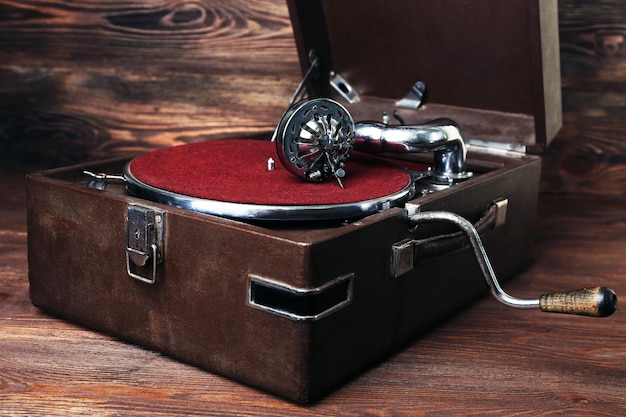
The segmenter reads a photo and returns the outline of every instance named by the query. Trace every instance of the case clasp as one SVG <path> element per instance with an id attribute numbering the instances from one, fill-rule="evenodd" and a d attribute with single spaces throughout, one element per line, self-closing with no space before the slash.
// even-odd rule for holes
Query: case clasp
<path id="1" fill-rule="evenodd" d="M 137 280 L 150 284 L 154 284 L 157 279 L 157 265 L 163 262 L 164 252 L 164 241 L 165 217 L 163 211 L 134 204 L 129 204 L 127 208 L 126 229 L 127 233 L 126 256 L 126 263 L 128 275 Z M 137 272 L 140 269 L 145 269 L 149 266 L 149 273 L 143 275 Z"/>

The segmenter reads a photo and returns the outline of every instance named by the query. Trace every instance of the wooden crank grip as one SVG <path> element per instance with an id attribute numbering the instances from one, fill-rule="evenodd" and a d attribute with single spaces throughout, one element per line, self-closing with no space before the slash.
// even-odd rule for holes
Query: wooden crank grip
<path id="1" fill-rule="evenodd" d="M 612 289 L 604 287 L 593 287 L 580 289 L 564 293 L 559 293 L 545 294 L 540 297 L 540 309 L 545 312 L 550 312 L 581 315 L 597 317 L 607 317 L 614 313 L 617 307 L 617 297 L 615 293 Z"/>

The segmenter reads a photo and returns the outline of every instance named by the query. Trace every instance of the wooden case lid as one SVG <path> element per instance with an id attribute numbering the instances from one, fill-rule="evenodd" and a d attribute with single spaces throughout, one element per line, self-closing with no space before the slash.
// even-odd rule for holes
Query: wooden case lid
<path id="1" fill-rule="evenodd" d="M 524 120 L 531 127 L 520 129 L 531 133 L 494 139 L 540 149 L 546 147 L 561 127 L 561 95 L 557 0 L 367 0 L 287 0 L 303 71 L 309 67 L 309 51 L 314 50 L 319 59 L 320 69 L 319 76 L 312 86 L 311 94 L 330 96 L 329 73 L 334 71 L 342 76 L 362 95 L 396 100 L 405 96 L 415 82 L 422 81 L 427 85 L 428 103 L 470 110 L 473 118 L 477 109 L 489 114 L 486 120 L 472 123 L 470 135 L 480 139 L 482 135 L 493 141 L 495 135 L 491 134 L 494 121 L 509 124 Z"/>

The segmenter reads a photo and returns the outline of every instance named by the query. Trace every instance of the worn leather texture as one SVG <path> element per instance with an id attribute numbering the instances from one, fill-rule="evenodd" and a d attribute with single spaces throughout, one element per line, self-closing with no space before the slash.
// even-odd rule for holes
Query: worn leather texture
<path id="1" fill-rule="evenodd" d="M 406 210 L 392 209 L 346 224 L 259 225 L 189 212 L 127 196 L 121 185 L 110 185 L 103 191 L 87 188 L 82 166 L 28 176 L 29 274 L 32 303 L 48 312 L 263 389 L 301 403 L 314 400 L 432 326 L 484 292 L 487 288 L 470 251 L 456 251 L 449 256 L 421 260 L 414 270 L 397 278 L 390 278 L 390 249 L 395 242 L 451 232 L 432 224 L 409 231 Z M 498 276 L 509 277 L 528 263 L 540 167 L 539 158 L 528 157 L 447 190 L 416 200 L 424 210 L 450 210 L 475 220 L 494 198 L 504 197 L 510 200 L 506 225 L 488 232 L 484 240 Z M 344 308 L 318 321 L 296 321 L 249 306 L 247 300 L 250 274 L 300 289 L 316 288 L 343 275 L 354 274 L 352 302 Z M 164 210 L 166 223 L 164 261 L 158 268 L 158 280 L 153 286 L 133 279 L 126 273 L 125 252 L 126 237 L 125 216 L 130 202 Z M 87 166 L 97 172 L 117 169 L 115 165 Z"/>
<path id="2" fill-rule="evenodd" d="M 431 258 L 420 258 L 411 271 L 392 278 L 390 261 L 393 244 L 411 239 L 423 239 L 455 232 L 450 227 L 432 224 L 409 227 L 407 210 L 396 207 L 347 223 L 251 223 L 195 213 L 128 196 L 121 185 L 110 185 L 103 191 L 87 188 L 83 168 L 98 172 L 121 172 L 122 160 L 30 175 L 28 181 L 29 275 L 32 302 L 40 309 L 298 402 L 313 401 L 386 356 L 486 292 L 487 287 L 470 249 L 458 250 Z M 390 33 L 375 25 L 383 15 L 353 0 L 294 0 L 289 2 L 297 43 L 304 69 L 312 46 L 324 64 L 312 92 L 326 94 L 328 69 L 337 69 L 366 93 L 391 97 L 404 92 L 421 77 L 415 66 L 434 66 L 431 98 L 436 100 L 423 112 L 453 108 L 463 126 L 468 119 L 471 133 L 483 131 L 486 138 L 532 147 L 536 138 L 544 145 L 557 124 L 546 127 L 547 85 L 554 85 L 554 68 L 546 68 L 541 58 L 548 41 L 540 37 L 541 4 L 553 7 L 554 1 L 512 0 L 500 14 L 485 14 L 496 2 L 488 0 L 477 2 L 434 2 L 426 0 L 390 4 L 378 0 L 371 4 L 398 18 Z M 507 223 L 486 233 L 483 241 L 499 279 L 508 279 L 529 263 L 541 161 L 534 156 L 470 156 L 469 167 L 477 176 L 453 187 L 414 200 L 421 210 L 447 210 L 476 221 L 494 199 L 508 198 Z M 318 288 L 346 275 L 353 276 L 351 302 L 328 316 L 315 321 L 295 320 L 251 306 L 248 301 L 251 275 L 299 292 Z M 126 272 L 126 214 L 129 203 L 156 208 L 165 211 L 165 242 L 156 284 L 150 285 L 132 278 Z M 521 49 L 509 44 L 510 37 L 490 37 L 486 20 L 495 18 L 499 29 L 519 28 L 512 38 L 528 41 Z M 367 114 L 375 115 L 391 109 L 366 99 Z M 497 62 L 495 74 L 482 65 L 496 61 L 492 51 L 500 51 L 508 60 Z M 455 44 L 458 39 L 481 41 L 473 49 Z M 482 29 L 467 37 L 467 24 Z M 377 37 L 382 32 L 387 37 L 381 45 Z M 530 45 L 541 46 L 539 53 Z"/>

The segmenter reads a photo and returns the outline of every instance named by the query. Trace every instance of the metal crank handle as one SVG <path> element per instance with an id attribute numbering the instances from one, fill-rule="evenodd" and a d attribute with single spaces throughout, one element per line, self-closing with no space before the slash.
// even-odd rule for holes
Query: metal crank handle
<path id="1" fill-rule="evenodd" d="M 409 216 L 410 223 L 414 226 L 421 223 L 438 222 L 452 223 L 461 229 L 468 238 L 484 277 L 492 293 L 498 301 L 510 307 L 526 309 L 540 309 L 541 311 L 599 317 L 607 317 L 614 313 L 617 307 L 617 296 L 612 289 L 604 287 L 585 288 L 564 293 L 545 294 L 535 299 L 520 298 L 511 296 L 501 288 L 478 233 L 471 223 L 462 217 L 451 212 L 427 211 L 414 214 Z"/>

